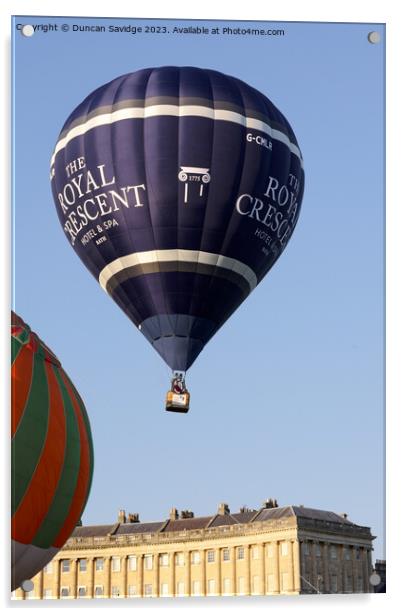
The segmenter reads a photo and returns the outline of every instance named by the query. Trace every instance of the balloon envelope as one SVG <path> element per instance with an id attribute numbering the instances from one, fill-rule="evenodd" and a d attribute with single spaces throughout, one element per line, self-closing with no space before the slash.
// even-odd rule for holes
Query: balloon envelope
<path id="1" fill-rule="evenodd" d="M 93 451 L 89 421 L 84 405 L 77 391 L 54 354 L 16 314 L 12 313 L 11 337 L 12 347 L 11 369 L 12 385 L 12 523 L 11 531 L 12 541 L 12 589 L 19 587 L 24 580 L 31 578 L 50 561 L 67 540 L 80 518 L 88 497 L 92 478 L 93 464 Z"/>
<path id="2" fill-rule="evenodd" d="M 142 70 L 119 77 L 90 94 L 68 118 L 59 136 L 51 162 L 52 189 L 59 218 L 67 238 L 77 254 L 106 291 L 140 330 L 172 369 L 183 370 L 189 368 L 208 341 L 269 271 L 288 243 L 298 219 L 304 184 L 303 160 L 294 134 L 287 120 L 266 96 L 236 78 L 208 69 L 169 66 Z"/>

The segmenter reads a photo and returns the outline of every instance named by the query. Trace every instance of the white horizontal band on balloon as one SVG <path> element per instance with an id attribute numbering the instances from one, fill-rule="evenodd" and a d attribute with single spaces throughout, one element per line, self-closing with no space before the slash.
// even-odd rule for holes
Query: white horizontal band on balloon
<path id="1" fill-rule="evenodd" d="M 208 118 L 214 120 L 227 121 L 242 125 L 248 128 L 258 130 L 266 134 L 273 139 L 284 143 L 290 150 L 294 154 L 299 158 L 302 168 L 303 166 L 303 160 L 298 146 L 291 142 L 286 134 L 276 129 L 274 129 L 267 123 L 255 118 L 247 117 L 241 114 L 228 110 L 212 109 L 207 107 L 192 105 L 156 105 L 143 108 L 136 107 L 120 109 L 110 113 L 100 115 L 92 118 L 80 125 L 76 126 L 69 131 L 56 145 L 54 153 L 51 159 L 51 167 L 53 166 L 57 153 L 61 150 L 73 139 L 84 134 L 91 129 L 101 126 L 112 124 L 119 121 L 129 119 L 143 119 L 158 116 L 168 116 L 185 117 L 187 116 Z"/>
<path id="2" fill-rule="evenodd" d="M 251 268 L 245 264 L 235 259 L 221 255 L 202 251 L 179 249 L 171 249 L 169 250 L 158 250 L 133 253 L 119 258 L 113 261 L 102 269 L 99 275 L 99 283 L 103 289 L 107 292 L 107 286 L 112 277 L 126 269 L 134 266 L 152 263 L 176 261 L 181 262 L 188 262 L 204 264 L 233 271 L 241 276 L 246 280 L 250 287 L 250 291 L 254 289 L 258 282 L 257 277 Z"/>

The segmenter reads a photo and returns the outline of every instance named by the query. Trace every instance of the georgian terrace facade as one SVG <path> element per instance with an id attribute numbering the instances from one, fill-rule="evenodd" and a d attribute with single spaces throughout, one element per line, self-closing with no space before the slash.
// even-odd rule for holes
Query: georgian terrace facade
<path id="1" fill-rule="evenodd" d="M 169 519 L 158 522 L 140 523 L 137 513 L 127 515 L 121 510 L 116 524 L 96 526 L 78 526 L 71 537 L 53 560 L 33 578 L 34 588 L 29 594 L 19 589 L 13 594 L 16 599 L 79 599 L 166 597 L 265 595 L 327 593 L 362 593 L 373 592 L 368 580 L 372 570 L 371 554 L 373 537 L 369 528 L 352 523 L 345 515 L 297 506 L 278 507 L 276 501 L 268 500 L 259 510 L 243 508 L 238 513 L 231 513 L 227 504 L 221 504 L 215 515 L 196 517 L 189 511 L 170 510 Z"/>

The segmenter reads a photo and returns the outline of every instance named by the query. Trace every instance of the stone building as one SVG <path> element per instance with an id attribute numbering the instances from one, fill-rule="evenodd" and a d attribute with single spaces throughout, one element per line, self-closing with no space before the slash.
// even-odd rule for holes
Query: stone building
<path id="1" fill-rule="evenodd" d="M 14 598 L 58 599 L 214 596 L 328 593 L 372 593 L 369 580 L 372 569 L 371 556 L 373 536 L 369 528 L 352 523 L 345 515 L 298 506 L 278 507 L 276 501 L 268 500 L 257 510 L 244 507 L 232 514 L 227 504 L 220 504 L 216 514 L 196 518 L 191 511 L 171 510 L 169 518 L 159 522 L 140 522 L 137 514 L 127 514 L 121 509 L 117 523 L 97 526 L 78 526 L 71 537 L 53 560 L 33 578 L 34 588 L 29 594 L 19 589 L 14 593 Z"/>

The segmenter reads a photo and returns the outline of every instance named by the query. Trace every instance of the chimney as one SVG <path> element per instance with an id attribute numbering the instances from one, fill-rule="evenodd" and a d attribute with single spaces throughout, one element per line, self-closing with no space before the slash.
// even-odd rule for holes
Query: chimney
<path id="1" fill-rule="evenodd" d="M 278 506 L 277 500 L 271 498 L 264 501 L 263 506 L 263 508 L 269 509 L 272 508 L 277 508 Z"/>
<path id="2" fill-rule="evenodd" d="M 178 510 L 174 507 L 170 509 L 169 515 L 169 519 L 172 521 L 177 520 L 178 518 Z"/>
<path id="3" fill-rule="evenodd" d="M 224 503 L 220 503 L 218 509 L 218 514 L 221 515 L 230 514 L 230 509 L 228 504 Z"/>
<path id="4" fill-rule="evenodd" d="M 125 510 L 120 509 L 118 515 L 118 522 L 124 524 L 122 523 L 126 523 L 126 517 Z"/>
<path id="5" fill-rule="evenodd" d="M 182 510 L 180 514 L 181 519 L 185 519 L 192 518 L 194 517 L 194 513 L 192 511 L 188 510 Z"/>
<path id="6" fill-rule="evenodd" d="M 140 522 L 139 517 L 139 513 L 129 513 L 127 517 L 128 524 L 129 523 L 138 523 Z"/>

